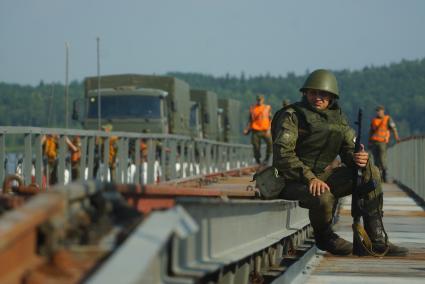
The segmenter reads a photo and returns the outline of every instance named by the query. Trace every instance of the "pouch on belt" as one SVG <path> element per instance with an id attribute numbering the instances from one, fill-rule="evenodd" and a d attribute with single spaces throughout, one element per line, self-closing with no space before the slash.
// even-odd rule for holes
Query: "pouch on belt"
<path id="1" fill-rule="evenodd" d="M 256 188 L 259 188 L 260 196 L 264 199 L 273 199 L 277 198 L 282 191 L 285 186 L 285 182 L 283 177 L 279 176 L 277 169 L 271 166 L 270 166 L 254 174 L 253 178 L 256 182 Z"/>

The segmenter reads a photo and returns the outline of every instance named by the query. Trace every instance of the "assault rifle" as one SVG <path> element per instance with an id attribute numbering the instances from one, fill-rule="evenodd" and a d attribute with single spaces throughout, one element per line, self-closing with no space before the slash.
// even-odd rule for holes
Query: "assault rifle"
<path id="1" fill-rule="evenodd" d="M 361 217 L 367 213 L 365 209 L 365 202 L 366 204 L 365 196 L 370 192 L 376 188 L 376 185 L 372 179 L 365 184 L 362 177 L 362 170 L 355 165 L 353 173 L 353 188 L 352 193 L 351 214 L 353 218 L 353 222 L 352 226 L 353 232 L 353 255 L 363 256 L 364 255 L 381 256 L 385 255 L 388 249 L 383 253 L 381 254 L 374 252 L 371 241 L 366 231 L 360 222 Z M 361 142 L 362 116 L 362 109 L 359 109 L 356 123 L 357 127 L 357 133 L 355 143 L 354 153 L 357 153 L 361 151 Z M 384 229 L 387 243 L 387 235 Z"/>
<path id="2" fill-rule="evenodd" d="M 351 198 L 351 215 L 353 218 L 353 255 L 364 255 L 364 250 L 365 252 L 363 241 L 365 238 L 369 239 L 365 230 L 360 223 L 360 218 L 362 215 L 361 203 L 362 199 L 360 195 L 362 188 L 362 172 L 360 168 L 354 165 L 353 178 L 353 190 Z M 361 107 L 357 115 L 357 120 L 355 123 L 357 126 L 357 132 L 356 139 L 354 145 L 354 153 L 357 153 L 361 151 L 361 143 L 360 143 L 362 136 L 362 120 L 363 112 Z"/>
<path id="3" fill-rule="evenodd" d="M 362 173 L 361 169 L 354 165 L 353 178 L 352 203 L 351 201 L 351 214 L 353 218 L 353 222 L 352 226 L 353 232 L 353 254 L 358 255 L 362 254 L 363 250 L 363 243 L 361 235 L 362 230 L 365 233 L 364 229 L 360 223 L 360 219 L 362 215 L 362 212 L 360 204 L 361 199 L 360 194 L 362 183 Z M 356 123 L 357 127 L 357 136 L 356 134 L 354 153 L 357 153 L 361 151 L 361 139 L 362 117 L 362 109 L 359 109 Z"/>

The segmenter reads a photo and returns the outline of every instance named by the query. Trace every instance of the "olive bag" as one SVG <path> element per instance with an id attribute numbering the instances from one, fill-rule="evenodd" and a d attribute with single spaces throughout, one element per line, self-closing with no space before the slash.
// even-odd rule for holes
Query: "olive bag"
<path id="1" fill-rule="evenodd" d="M 285 186 L 285 182 L 283 177 L 279 176 L 277 169 L 272 166 L 269 166 L 256 173 L 253 178 L 256 182 L 256 187 L 260 193 L 260 197 L 264 199 L 277 199 Z"/>

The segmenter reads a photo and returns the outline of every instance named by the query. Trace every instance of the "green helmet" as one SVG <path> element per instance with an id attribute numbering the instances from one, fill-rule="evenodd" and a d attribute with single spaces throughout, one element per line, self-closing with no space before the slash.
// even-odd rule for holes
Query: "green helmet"
<path id="1" fill-rule="evenodd" d="M 303 92 L 308 89 L 311 89 L 325 91 L 330 93 L 334 95 L 338 98 L 339 98 L 339 91 L 337 81 L 333 73 L 327 70 L 321 69 L 319 69 L 314 71 L 309 75 L 304 84 L 300 90 L 302 92 Z"/>

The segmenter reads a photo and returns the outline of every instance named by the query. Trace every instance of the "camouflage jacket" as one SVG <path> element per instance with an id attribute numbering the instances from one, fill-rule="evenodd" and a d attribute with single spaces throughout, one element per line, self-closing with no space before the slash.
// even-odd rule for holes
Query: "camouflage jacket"
<path id="1" fill-rule="evenodd" d="M 273 165 L 278 171 L 280 176 L 284 177 L 288 181 L 300 181 L 308 184 L 311 179 L 317 177 L 322 178 L 326 170 L 333 160 L 339 155 L 342 162 L 348 166 L 353 166 L 354 139 L 355 133 L 349 126 L 346 118 L 337 104 L 331 108 L 324 111 L 320 111 L 311 107 L 306 101 L 293 104 L 280 110 L 275 116 L 272 123 L 273 147 Z"/>

